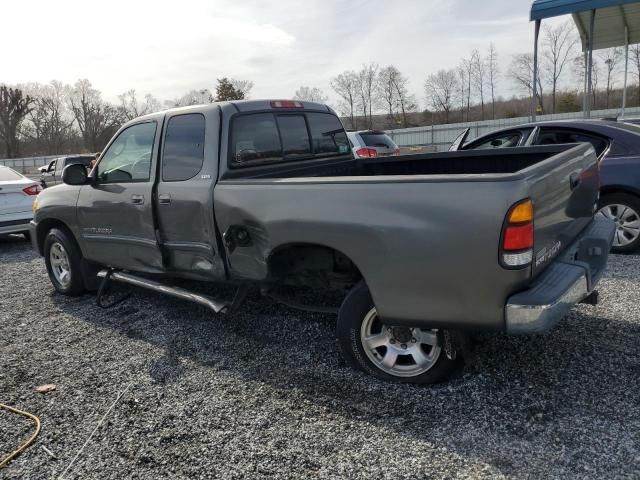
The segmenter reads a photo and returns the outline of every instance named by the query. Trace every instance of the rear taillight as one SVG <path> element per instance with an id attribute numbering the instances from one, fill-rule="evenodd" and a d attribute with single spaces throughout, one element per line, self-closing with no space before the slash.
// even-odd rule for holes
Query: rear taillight
<path id="1" fill-rule="evenodd" d="M 372 148 L 361 148 L 357 150 L 356 149 L 356 153 L 359 157 L 363 157 L 370 158 L 377 157 L 378 153 L 376 149 Z"/>
<path id="2" fill-rule="evenodd" d="M 400 155 L 400 150 L 401 149 L 397 148 L 393 151 L 393 155 Z"/>
<path id="3" fill-rule="evenodd" d="M 303 108 L 303 104 L 302 103 L 298 101 L 288 100 L 278 100 L 276 101 L 271 101 L 270 104 L 272 108 Z"/>
<path id="4" fill-rule="evenodd" d="M 507 214 L 503 230 L 501 242 L 501 259 L 504 266 L 509 267 L 523 267 L 530 264 L 533 258 L 534 234 L 534 210 L 532 201 L 529 199 L 525 199 L 512 206 Z"/>
<path id="5" fill-rule="evenodd" d="M 42 191 L 42 188 L 40 184 L 36 184 L 25 188 L 22 191 L 26 194 L 31 196 L 36 195 Z"/>

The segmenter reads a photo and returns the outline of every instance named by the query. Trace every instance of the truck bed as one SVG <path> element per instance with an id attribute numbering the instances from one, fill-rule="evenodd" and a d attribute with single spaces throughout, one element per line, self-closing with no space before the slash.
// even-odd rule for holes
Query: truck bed
<path id="1" fill-rule="evenodd" d="M 231 275 L 236 278 L 263 282 L 269 275 L 269 257 L 275 252 L 290 245 L 319 245 L 341 252 L 355 264 L 365 280 L 381 316 L 399 324 L 403 321 L 433 326 L 452 325 L 504 329 L 504 305 L 509 296 L 526 287 L 558 255 L 568 248 L 592 220 L 598 189 L 597 159 L 593 148 L 588 143 L 485 151 L 464 151 L 363 160 L 345 159 L 326 159 L 319 161 L 236 169 L 224 172 L 214 191 L 217 227 L 224 233 L 237 224 L 247 228 L 253 240 L 251 245 L 227 253 Z M 499 264 L 501 234 L 505 217 L 511 206 L 528 197 L 535 206 L 533 263 L 526 268 L 506 269 Z"/>
<path id="2" fill-rule="evenodd" d="M 547 146 L 486 150 L 462 151 L 408 155 L 367 159 L 354 159 L 334 158 L 288 163 L 271 166 L 263 166 L 229 170 L 224 177 L 228 178 L 261 179 L 315 177 L 355 177 L 425 175 L 466 175 L 489 174 L 506 174 L 518 172 L 568 150 L 574 145 Z"/>

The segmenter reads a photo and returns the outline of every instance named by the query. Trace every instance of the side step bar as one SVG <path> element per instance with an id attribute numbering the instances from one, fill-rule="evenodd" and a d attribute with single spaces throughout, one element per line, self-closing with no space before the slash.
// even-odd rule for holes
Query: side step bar
<path id="1" fill-rule="evenodd" d="M 168 295 L 185 300 L 191 301 L 207 307 L 217 313 L 223 312 L 229 307 L 228 303 L 222 302 L 205 295 L 196 293 L 177 287 L 168 286 L 155 281 L 133 275 L 126 273 L 116 271 L 112 271 L 109 275 L 109 279 L 144 288 Z M 100 270 L 96 276 L 103 279 L 108 275 L 108 270 Z"/>

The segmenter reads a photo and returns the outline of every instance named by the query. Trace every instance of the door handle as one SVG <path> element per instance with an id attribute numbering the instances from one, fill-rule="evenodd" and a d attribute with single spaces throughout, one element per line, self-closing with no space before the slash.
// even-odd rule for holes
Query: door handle
<path id="1" fill-rule="evenodd" d="M 570 179 L 569 177 L 570 183 L 570 189 L 573 190 L 578 187 L 581 183 L 581 173 L 583 172 L 574 172 L 570 174 Z"/>
<path id="2" fill-rule="evenodd" d="M 158 198 L 160 206 L 161 205 L 170 205 L 171 203 L 171 196 L 168 194 L 160 194 Z"/>
<path id="3" fill-rule="evenodd" d="M 144 197 L 143 195 L 133 194 L 135 195 L 131 195 L 131 203 L 139 205 L 144 204 Z"/>

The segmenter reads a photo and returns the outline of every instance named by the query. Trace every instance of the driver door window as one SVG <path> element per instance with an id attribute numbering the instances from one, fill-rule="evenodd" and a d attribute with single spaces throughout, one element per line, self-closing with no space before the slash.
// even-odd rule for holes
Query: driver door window
<path id="1" fill-rule="evenodd" d="M 96 168 L 97 172 L 97 178 L 100 183 L 145 182 L 150 178 L 151 161 L 156 129 L 156 122 L 148 122 L 130 126 L 121 133 L 102 156 Z"/>

